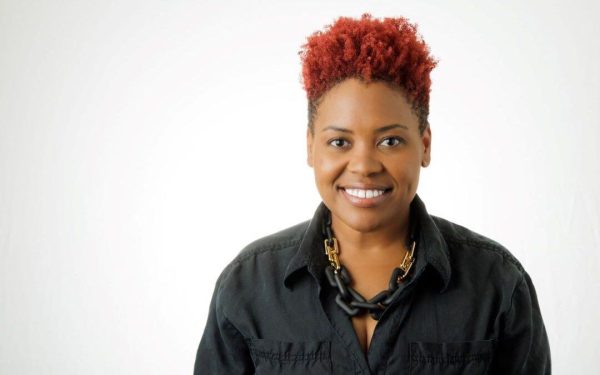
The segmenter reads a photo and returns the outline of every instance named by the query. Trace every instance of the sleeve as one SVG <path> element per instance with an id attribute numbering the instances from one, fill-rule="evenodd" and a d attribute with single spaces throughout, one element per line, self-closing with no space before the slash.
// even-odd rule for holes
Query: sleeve
<path id="1" fill-rule="evenodd" d="M 222 298 L 220 291 L 220 285 L 222 275 L 218 280 L 211 300 L 207 322 L 197 352 L 194 369 L 194 375 L 239 375 L 254 374 L 254 366 L 250 356 L 249 351 L 243 336 L 227 318 L 223 313 Z"/>
<path id="2" fill-rule="evenodd" d="M 523 276 L 513 293 L 511 305 L 505 317 L 503 329 L 500 336 L 494 362 L 494 369 L 496 374 L 523 374 L 532 375 L 551 374 L 551 361 L 549 343 L 539 306 L 535 289 L 529 275 L 525 271 Z"/>

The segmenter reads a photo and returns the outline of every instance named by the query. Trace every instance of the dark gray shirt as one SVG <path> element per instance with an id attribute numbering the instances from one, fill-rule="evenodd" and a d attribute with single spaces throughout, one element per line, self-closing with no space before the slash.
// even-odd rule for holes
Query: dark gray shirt
<path id="1" fill-rule="evenodd" d="M 399 286 L 404 289 L 386 309 L 377 324 L 367 354 L 362 351 L 350 318 L 335 302 L 336 290 L 327 283 L 323 273 L 328 260 L 324 251 L 321 224 L 327 208 L 321 202 L 312 219 L 251 243 L 225 268 L 217 280 L 205 329 L 198 349 L 194 375 L 281 374 L 289 375 L 328 374 L 550 374 L 550 354 L 548 341 L 532 281 L 520 263 L 500 244 L 451 222 L 428 214 L 422 201 L 417 195 L 410 206 L 419 226 L 415 264 L 410 277 Z"/>

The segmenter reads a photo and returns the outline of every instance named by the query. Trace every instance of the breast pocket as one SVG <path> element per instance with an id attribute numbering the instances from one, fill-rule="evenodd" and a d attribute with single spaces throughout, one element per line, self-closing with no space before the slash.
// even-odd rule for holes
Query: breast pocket
<path id="1" fill-rule="evenodd" d="M 472 375 L 485 374 L 489 373 L 494 350 L 494 340 L 484 340 L 480 341 L 431 343 L 429 342 L 416 342 L 410 343 L 410 374 L 428 374 L 451 375 L 467 374 Z"/>
<path id="2" fill-rule="evenodd" d="M 331 341 L 317 341 L 287 342 L 263 339 L 249 339 L 248 344 L 255 367 L 255 375 L 262 375 L 280 374 L 293 375 L 321 375 L 330 374 L 332 370 L 331 359 Z"/>

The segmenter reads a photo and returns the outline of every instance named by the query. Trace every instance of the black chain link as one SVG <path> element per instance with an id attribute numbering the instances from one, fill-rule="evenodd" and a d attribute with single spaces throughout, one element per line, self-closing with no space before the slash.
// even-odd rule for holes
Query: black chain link
<path id="1" fill-rule="evenodd" d="M 411 268 L 410 266 L 405 270 L 399 267 L 394 269 L 390 278 L 387 290 L 382 291 L 369 300 L 366 299 L 351 286 L 352 280 L 346 268 L 342 265 L 337 270 L 333 265 L 328 264 L 325 270 L 326 278 L 330 285 L 338 290 L 338 294 L 335 299 L 336 303 L 350 316 L 356 316 L 368 312 L 374 320 L 379 320 L 385 309 L 398 295 L 402 290 L 399 286 L 399 281 L 406 277 Z M 334 237 L 331 230 L 331 212 L 328 210 L 323 221 L 322 232 L 326 242 L 326 246 L 333 246 L 333 242 Z M 416 225 L 413 219 L 411 222 L 411 232 L 410 241 L 415 247 L 415 231 Z"/>

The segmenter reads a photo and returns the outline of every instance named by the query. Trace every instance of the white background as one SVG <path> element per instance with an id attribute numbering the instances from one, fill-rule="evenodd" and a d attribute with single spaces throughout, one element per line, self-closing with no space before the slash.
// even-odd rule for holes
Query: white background
<path id="1" fill-rule="evenodd" d="M 599 6 L 593 1 L 277 1 L 222 2 L 161 0 L 44 1 L 0 0 L 0 374 L 191 374 L 196 350 L 206 319 L 214 282 L 225 265 L 250 241 L 311 217 L 320 200 L 305 155 L 306 100 L 301 85 L 298 51 L 306 36 L 343 15 L 356 17 L 368 10 L 376 17 L 405 15 L 414 22 L 440 62 L 432 75 L 431 115 L 433 151 L 432 165 L 423 171 L 419 191 L 430 213 L 450 219 L 501 242 L 513 252 L 533 278 L 551 344 L 554 374 L 594 374 L 600 357 L 599 338 L 600 159 L 600 42 Z"/>

